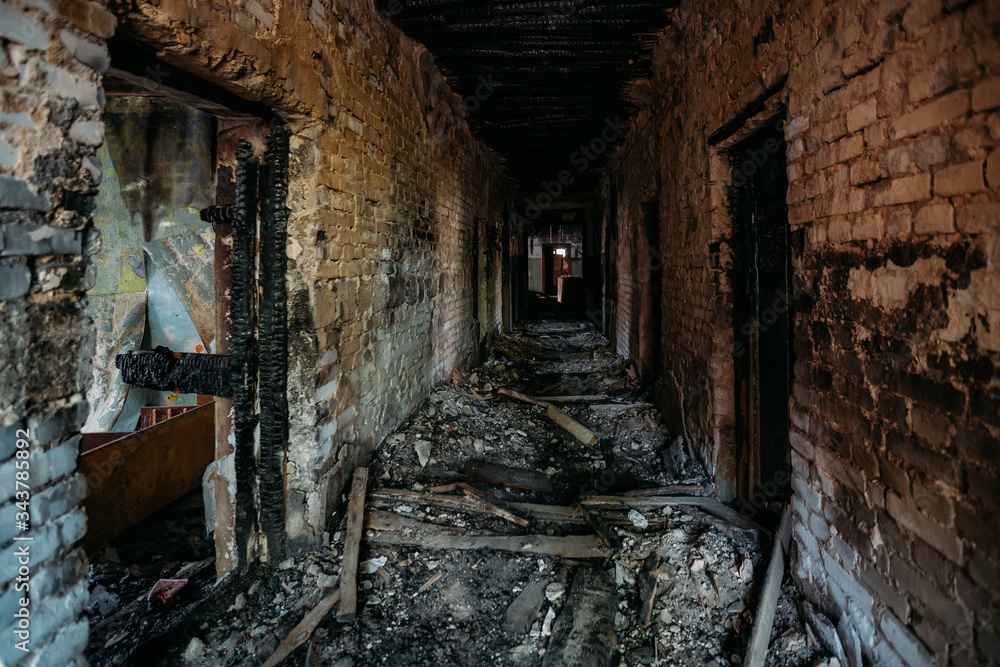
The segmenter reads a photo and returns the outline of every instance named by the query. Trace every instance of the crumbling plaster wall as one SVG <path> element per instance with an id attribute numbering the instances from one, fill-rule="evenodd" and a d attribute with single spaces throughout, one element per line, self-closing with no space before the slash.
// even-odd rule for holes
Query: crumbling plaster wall
<path id="1" fill-rule="evenodd" d="M 790 431 L 796 579 L 835 620 L 844 613 L 872 664 L 996 664 L 1000 652 L 1000 547 L 995 537 L 1000 511 L 998 468 L 1000 437 L 1000 149 L 1000 4 L 933 0 L 834 3 L 750 1 L 741 3 L 684 4 L 657 55 L 657 76 L 605 187 L 615 189 L 612 212 L 624 239 L 634 230 L 650 178 L 647 160 L 659 167 L 664 269 L 664 377 L 674 381 L 672 409 L 723 493 L 732 477 L 733 337 L 727 185 L 731 169 L 714 137 L 738 133 L 745 120 L 763 120 L 783 105 L 792 250 L 795 367 Z M 626 262 L 619 267 L 617 346 L 631 353 L 634 305 Z"/>
<path id="2" fill-rule="evenodd" d="M 113 33 L 115 19 L 98 4 L 81 0 L 62 2 L 3 0 L 0 4 L 0 485 L 0 663 L 7 665 L 81 665 L 88 625 L 81 612 L 88 598 L 86 557 L 77 544 L 84 533 L 87 519 L 79 504 L 87 490 L 87 481 L 75 472 L 81 429 L 87 414 L 85 394 L 90 378 L 94 340 L 93 325 L 85 313 L 85 293 L 95 282 L 88 259 L 100 246 L 91 219 L 101 169 L 95 153 L 102 140 L 100 74 L 108 65 L 103 41 Z M 30 530 L 18 530 L 17 521 L 27 499 Z M 22 597 L 29 600 L 27 620 L 20 616 Z M 16 484 L 27 473 L 28 495 Z M 25 638 L 27 653 L 16 647 Z M 17 628 L 31 636 L 16 636 Z M 32 541 L 13 541 L 27 535 Z"/>
<path id="3" fill-rule="evenodd" d="M 289 240 L 289 387 L 290 443 L 286 463 L 287 527 L 291 545 L 298 550 L 320 543 L 333 508 L 353 470 L 426 395 L 434 382 L 449 378 L 456 367 L 473 360 L 479 345 L 473 315 L 472 253 L 480 254 L 480 338 L 499 326 L 501 297 L 486 294 L 499 289 L 499 266 L 483 267 L 496 259 L 494 240 L 510 208 L 511 187 L 493 155 L 472 137 L 462 117 L 460 100 L 452 93 L 429 53 L 390 25 L 367 1 L 297 3 L 244 0 L 232 3 L 148 2 L 113 3 L 124 33 L 158 49 L 163 59 L 243 96 L 261 100 L 287 121 L 292 129 Z M 476 218 L 483 218 L 489 234 L 473 234 Z"/>

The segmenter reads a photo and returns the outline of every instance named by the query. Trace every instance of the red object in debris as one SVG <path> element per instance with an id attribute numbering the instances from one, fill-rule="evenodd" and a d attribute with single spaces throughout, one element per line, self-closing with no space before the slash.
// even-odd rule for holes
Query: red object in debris
<path id="1" fill-rule="evenodd" d="M 189 579 L 159 579 L 150 591 L 147 597 L 147 601 L 151 602 L 155 599 L 165 603 L 173 598 L 188 583 Z"/>

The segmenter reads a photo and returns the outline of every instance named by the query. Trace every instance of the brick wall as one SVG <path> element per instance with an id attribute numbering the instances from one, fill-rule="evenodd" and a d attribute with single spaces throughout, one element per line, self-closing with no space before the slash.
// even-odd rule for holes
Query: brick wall
<path id="1" fill-rule="evenodd" d="M 455 368 L 476 359 L 480 341 L 499 328 L 501 320 L 499 233 L 512 201 L 511 187 L 493 155 L 473 138 L 463 118 L 461 101 L 450 89 L 429 53 L 377 14 L 369 2 L 279 3 L 248 0 L 234 3 L 147 2 L 112 4 L 121 21 L 121 32 L 162 50 L 162 58 L 207 80 L 264 102 L 289 123 L 293 133 L 289 234 L 290 444 L 286 463 L 287 523 L 292 546 L 301 549 L 318 543 L 351 473 L 427 394 L 434 382 L 448 379 Z M 477 253 L 479 272 L 474 278 L 471 267 Z M 474 318 L 473 297 L 478 299 L 478 321 Z"/>
<path id="2" fill-rule="evenodd" d="M 86 490 L 86 481 L 75 472 L 80 429 L 86 417 L 85 393 L 91 370 L 94 328 L 84 312 L 84 291 L 93 285 L 94 274 L 86 259 L 100 247 L 90 219 L 101 171 L 94 152 L 102 140 L 100 75 L 108 66 L 103 40 L 114 30 L 114 18 L 98 4 L 84 1 L 57 3 L 4 1 L 0 3 L 0 628 L 0 663 L 7 665 L 81 664 L 88 626 L 81 613 L 88 596 L 85 555 L 77 546 L 87 522 L 79 503 Z M 30 530 L 17 529 L 16 476 L 26 460 L 28 467 Z M 27 597 L 30 635 L 27 653 L 18 649 L 21 600 Z M 26 583 L 21 558 L 26 546 L 29 558 Z M 27 458 L 20 452 L 19 437 L 27 442 Z M 31 541 L 13 541 L 27 535 Z"/>
<path id="3" fill-rule="evenodd" d="M 794 389 L 790 407 L 796 580 L 836 622 L 844 613 L 872 664 L 995 664 L 1000 654 L 1000 548 L 995 537 L 998 514 L 1000 262 L 1000 47 L 996 39 L 1000 8 L 993 2 L 774 3 L 752 0 L 736 5 L 683 6 L 657 55 L 657 78 L 606 184 L 623 240 L 636 224 L 653 163 L 659 168 L 664 263 L 664 410 L 714 475 L 721 495 L 733 495 L 733 337 L 726 141 L 781 114 L 787 143 L 789 220 L 793 237 Z M 619 273 L 617 340 L 619 350 L 632 354 L 633 291 Z"/>

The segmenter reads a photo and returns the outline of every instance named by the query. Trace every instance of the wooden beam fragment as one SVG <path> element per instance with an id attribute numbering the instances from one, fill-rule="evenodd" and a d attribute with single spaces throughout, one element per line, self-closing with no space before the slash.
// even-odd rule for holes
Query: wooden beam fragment
<path id="1" fill-rule="evenodd" d="M 355 470 L 349 501 L 345 531 L 344 553 L 340 578 L 340 603 L 337 618 L 339 622 L 352 622 L 356 621 L 357 591 L 357 572 L 361 539 L 363 535 L 364 521 L 364 511 L 368 472 L 367 468 L 361 466 Z"/>
<path id="2" fill-rule="evenodd" d="M 592 431 L 591 431 L 562 411 L 554 406 L 549 405 L 547 412 L 547 416 L 576 438 L 585 444 L 590 445 L 596 445 L 599 441 Z"/>
<path id="3" fill-rule="evenodd" d="M 647 402 L 638 402 L 634 403 L 612 403 L 594 404 L 587 407 L 596 412 L 623 412 L 635 409 L 642 409 L 652 407 L 652 404 Z"/>
<path id="4" fill-rule="evenodd" d="M 743 664 L 747 667 L 764 667 L 775 615 L 777 602 L 785 569 L 788 544 L 787 538 L 790 534 L 790 512 L 787 505 L 783 512 L 773 547 L 771 558 L 761 592 L 747 653 Z"/>
<path id="5" fill-rule="evenodd" d="M 681 484 L 655 488 L 643 489 L 636 489 L 625 492 L 623 495 L 630 496 L 667 496 L 672 495 L 687 494 L 703 496 L 707 492 L 704 486 L 692 484 Z"/>
<path id="6" fill-rule="evenodd" d="M 581 497 L 580 504 L 584 506 L 605 509 L 651 509 L 666 506 L 693 506 L 746 530 L 757 530 L 770 537 L 772 532 L 712 497 L 686 496 L 627 496 L 594 495 Z"/>
<path id="7" fill-rule="evenodd" d="M 553 396 L 542 396 L 536 397 L 536 400 L 541 400 L 550 403 L 586 403 L 607 401 L 609 397 L 603 394 L 597 394 L 593 395 L 575 395 Z"/>
<path id="8" fill-rule="evenodd" d="M 487 508 L 465 496 L 457 496 L 398 489 L 381 488 L 370 492 L 367 497 L 371 503 L 380 507 L 393 507 L 397 503 L 403 503 L 434 507 L 455 511 L 470 513 L 492 513 Z M 535 521 L 576 524 L 594 526 L 585 516 L 583 507 L 576 507 L 518 502 L 509 502 L 504 504 L 516 512 Z M 594 515 L 595 507 L 590 507 L 589 512 L 596 519 L 609 525 L 632 525 L 622 509 L 600 507 L 603 513 L 599 516 Z M 651 525 L 664 522 L 665 518 L 658 515 L 649 519 Z"/>
<path id="9" fill-rule="evenodd" d="M 653 551 L 645 561 L 643 570 L 640 574 L 638 583 L 640 598 L 639 623 L 642 628 L 647 628 L 650 623 L 660 578 L 658 570 L 661 558 Z"/>
<path id="10" fill-rule="evenodd" d="M 524 402 L 542 407 L 550 407 L 550 404 L 538 399 L 526 395 L 517 391 L 504 388 L 497 389 L 498 394 Z"/>
<path id="11" fill-rule="evenodd" d="M 581 506 L 579 509 L 586 522 L 595 532 L 605 545 L 611 548 L 617 552 L 622 547 L 622 542 L 618 535 L 611 531 L 607 522 L 601 517 L 587 510 Z"/>
<path id="12" fill-rule="evenodd" d="M 588 429 L 561 410 L 548 402 L 534 398 L 513 390 L 501 388 L 498 393 L 523 402 L 547 408 L 547 416 L 575 437 L 585 444 L 594 445 L 599 442 L 595 435 Z"/>
<path id="13" fill-rule="evenodd" d="M 276 667 L 290 655 L 310 637 L 317 626 L 337 603 L 341 594 L 339 590 L 322 600 L 311 610 L 306 615 L 301 622 L 296 625 L 267 660 L 262 667 Z"/>
<path id="14" fill-rule="evenodd" d="M 617 598 L 614 582 L 603 568 L 580 567 L 576 574 L 565 605 L 553 626 L 553 632 L 542 663 L 542 667 L 610 667 L 615 639 L 614 618 L 617 607 Z"/>
<path id="15" fill-rule="evenodd" d="M 480 505 L 485 513 L 491 514 L 518 525 L 522 527 L 526 527 L 530 524 L 529 520 L 517 514 L 500 502 L 491 500 L 481 493 L 467 484 L 459 484 L 466 496 L 474 502 Z"/>
<path id="16" fill-rule="evenodd" d="M 417 594 L 421 594 L 425 592 L 435 583 L 443 577 L 443 571 L 439 570 L 438 572 L 431 577 L 422 585 L 421 585 L 417 591 Z"/>
<path id="17" fill-rule="evenodd" d="M 376 532 L 370 540 L 374 543 L 402 546 L 415 546 L 427 549 L 477 550 L 484 549 L 555 556 L 572 559 L 608 558 L 612 553 L 595 535 L 579 535 L 560 537 L 537 535 L 502 536 L 492 535 L 466 535 L 446 527 L 422 522 L 395 514 L 374 510 L 369 512 L 366 527 Z"/>
<path id="18" fill-rule="evenodd" d="M 546 475 L 533 471 L 510 467 L 498 464 L 489 463 L 477 459 L 467 461 L 465 469 L 466 475 L 476 480 L 518 488 L 547 493 L 551 493 L 553 489 L 551 481 Z"/>

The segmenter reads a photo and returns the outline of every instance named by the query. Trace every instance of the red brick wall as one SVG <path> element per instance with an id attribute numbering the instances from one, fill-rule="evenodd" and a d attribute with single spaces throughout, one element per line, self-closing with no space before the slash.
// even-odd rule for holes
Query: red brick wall
<path id="1" fill-rule="evenodd" d="M 665 411 L 714 475 L 721 494 L 732 494 L 732 321 L 726 143 L 709 137 L 735 136 L 784 108 L 789 185 L 787 199 L 793 240 L 795 366 L 791 433 L 797 580 L 836 621 L 843 612 L 874 664 L 971 664 L 1000 656 L 1000 548 L 997 541 L 1000 432 L 1000 242 L 1000 48 L 996 40 L 1000 6 L 985 1 L 962 4 L 923 0 L 911 3 L 742 3 L 734 11 L 715 2 L 682 12 L 658 54 L 657 79 L 606 187 L 617 189 L 617 210 L 609 213 L 625 235 L 633 230 L 651 165 L 658 167 L 666 270 L 664 275 Z M 633 296 L 619 273 L 617 346 L 632 355 Z"/>

